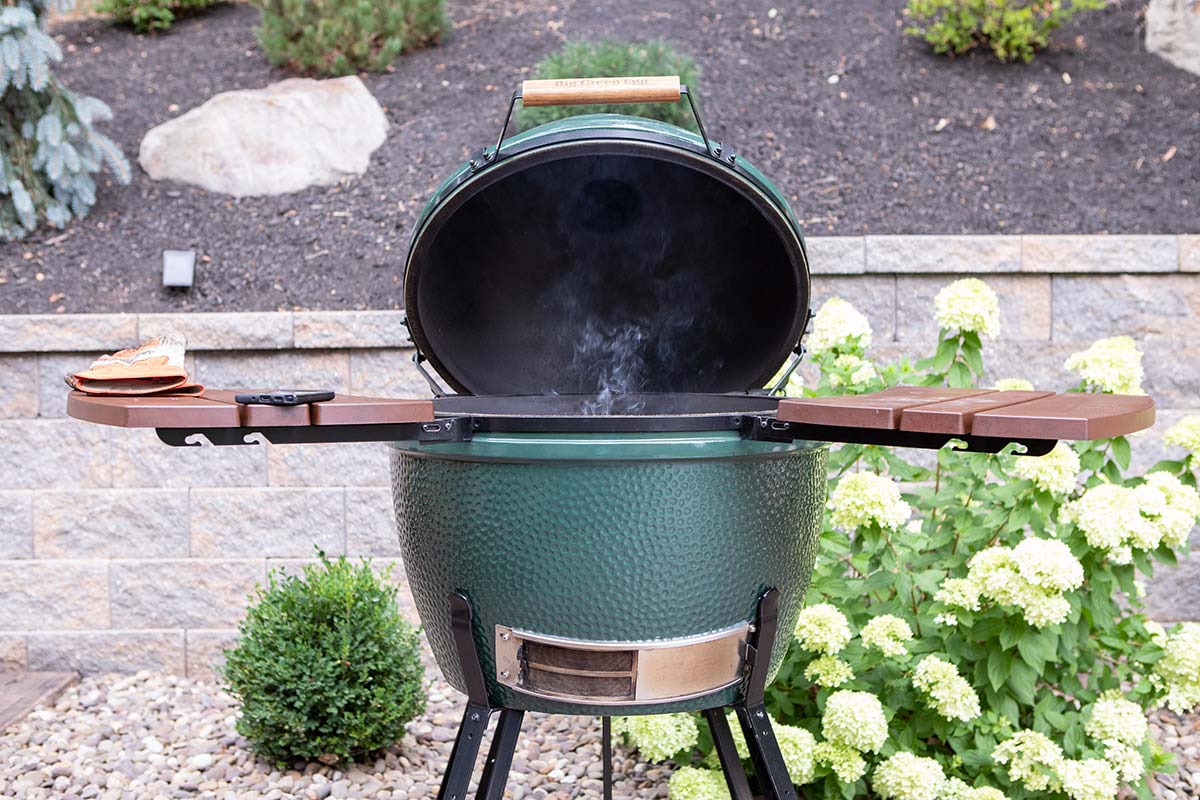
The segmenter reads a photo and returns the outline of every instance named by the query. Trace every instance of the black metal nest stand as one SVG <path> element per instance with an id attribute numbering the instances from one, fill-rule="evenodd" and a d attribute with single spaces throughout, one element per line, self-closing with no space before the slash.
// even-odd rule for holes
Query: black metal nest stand
<path id="1" fill-rule="evenodd" d="M 746 655 L 746 671 L 741 698 L 731 706 L 705 709 L 702 713 L 707 721 L 732 800 L 754 800 L 749 781 L 741 762 L 726 715 L 728 708 L 733 710 L 743 730 L 762 800 L 796 800 L 796 793 L 778 745 L 764 703 L 764 691 L 778 624 L 779 591 L 770 588 L 761 596 Z M 478 753 L 493 713 L 499 711 L 499 718 L 475 796 L 476 800 L 502 800 L 525 711 L 493 707 L 488 700 L 483 668 L 473 639 L 471 602 L 462 594 L 453 593 L 448 596 L 453 634 L 467 689 L 468 701 L 438 795 L 438 800 L 466 800 Z M 611 717 L 602 716 L 603 798 L 612 800 L 612 772 Z"/>

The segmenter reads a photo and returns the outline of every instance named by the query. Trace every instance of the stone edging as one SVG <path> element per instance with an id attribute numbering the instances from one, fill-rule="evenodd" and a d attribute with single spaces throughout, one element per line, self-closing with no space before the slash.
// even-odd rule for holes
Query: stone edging
<path id="1" fill-rule="evenodd" d="M 1200 235 L 940 235 L 916 236 L 808 237 L 810 267 L 814 276 L 948 274 L 1048 274 L 1200 273 Z M 0 353 L 111 351 L 171 330 L 187 337 L 189 350 L 266 350 L 351 348 L 360 349 L 412 347 L 412 343 L 402 322 L 404 311 L 387 310 L 322 311 L 0 315 Z"/>

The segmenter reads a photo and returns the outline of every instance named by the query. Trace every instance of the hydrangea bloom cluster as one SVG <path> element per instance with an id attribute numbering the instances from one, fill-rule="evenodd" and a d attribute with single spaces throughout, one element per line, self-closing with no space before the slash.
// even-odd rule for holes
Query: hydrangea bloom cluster
<path id="1" fill-rule="evenodd" d="M 1164 442 L 1170 445 L 1176 445 L 1188 450 L 1192 458 L 1200 459 L 1200 415 L 1189 415 L 1180 419 L 1177 423 L 1166 430 L 1164 434 Z"/>
<path id="2" fill-rule="evenodd" d="M 953 282 L 942 289 L 935 298 L 935 317 L 943 330 L 957 330 L 963 333 L 976 332 L 993 338 L 1000 333 L 1000 312 L 998 299 L 994 291 L 984 282 L 975 278 L 967 278 Z"/>
<path id="3" fill-rule="evenodd" d="M 913 639 L 913 632 L 906 621 L 894 615 L 885 614 L 872 618 L 861 630 L 861 638 L 864 645 L 869 648 L 877 649 L 886 656 L 895 657 L 903 655 L 907 653 L 906 643 Z"/>
<path id="4" fill-rule="evenodd" d="M 788 771 L 789 776 L 794 784 L 801 785 L 811 782 L 814 778 L 816 741 L 814 736 L 808 731 L 799 727 L 775 724 L 776 740 Z"/>
<path id="5" fill-rule="evenodd" d="M 894 754 L 876 767 L 872 777 L 872 786 L 876 794 L 887 800 L 937 800 L 946 780 L 944 772 L 938 762 L 930 758 L 919 757 L 911 753 L 901 751 Z"/>
<path id="6" fill-rule="evenodd" d="M 1064 364 L 1065 368 L 1078 373 L 1084 382 L 1105 392 L 1140 395 L 1145 393 L 1141 385 L 1143 377 L 1142 356 L 1133 339 L 1127 336 L 1118 336 L 1097 341 L 1085 350 L 1070 355 Z"/>
<path id="7" fill-rule="evenodd" d="M 992 388 L 998 391 L 1031 391 L 1035 389 L 1034 385 L 1029 380 L 1021 378 L 1005 378 L 996 381 Z"/>
<path id="8" fill-rule="evenodd" d="M 839 297 L 832 297 L 823 303 L 814 316 L 812 330 L 805 338 L 805 343 L 809 351 L 815 355 L 838 350 L 852 344 L 856 339 L 859 346 L 865 348 L 871 344 L 872 329 L 867 318 L 853 307 L 850 303 Z"/>
<path id="9" fill-rule="evenodd" d="M 1089 545 L 1105 552 L 1114 563 L 1127 564 L 1131 562 L 1133 549 L 1152 550 L 1164 543 L 1171 547 L 1180 547 L 1185 543 L 1200 513 L 1200 494 L 1168 472 L 1154 472 L 1147 475 L 1144 483 L 1135 488 L 1106 484 L 1096 486 L 1086 491 L 1080 498 L 1064 505 L 1059 514 L 1060 521 L 1074 523 L 1083 533 Z"/>
<path id="10" fill-rule="evenodd" d="M 977 694 L 969 682 L 960 675 L 955 665 L 946 661 L 935 655 L 927 655 L 917 666 L 913 676 L 913 682 L 917 689 L 925 694 L 930 705 L 939 715 L 948 720 L 970 721 L 981 714 L 980 702 Z"/>
<path id="11" fill-rule="evenodd" d="M 866 761 L 859 751 L 848 745 L 831 742 L 821 742 L 816 745 L 814 752 L 814 758 L 817 763 L 827 767 L 832 770 L 839 780 L 846 783 L 852 783 L 860 779 L 866 772 Z"/>
<path id="12" fill-rule="evenodd" d="M 1074 490 L 1080 467 L 1080 460 L 1074 449 L 1064 442 L 1059 441 L 1050 452 L 1043 456 L 1037 457 L 1029 456 L 1016 459 L 1011 470 L 1014 476 L 1031 481 L 1040 489 L 1058 495 L 1066 494 Z"/>
<path id="13" fill-rule="evenodd" d="M 625 737 L 626 741 L 650 761 L 663 761 L 682 751 L 690 749 L 697 744 L 699 732 L 694 718 L 690 715 L 682 713 L 644 716 L 624 717 L 616 717 L 613 722 L 614 732 Z"/>
<path id="14" fill-rule="evenodd" d="M 1060 787 L 1059 770 L 1065 762 L 1064 754 L 1059 746 L 1043 734 L 1032 730 L 1022 730 L 1009 739 L 1001 743 L 993 750 L 992 757 L 997 764 L 1007 765 L 1009 778 L 1020 783 L 1030 792 L 1057 791 Z"/>
<path id="15" fill-rule="evenodd" d="M 673 773 L 668 781 L 669 797 L 673 800 L 729 800 L 730 796 L 723 773 L 719 770 L 682 766 Z"/>
<path id="16" fill-rule="evenodd" d="M 1082 566 L 1064 543 L 1051 539 L 1027 538 L 1014 548 L 994 546 L 979 552 L 970 560 L 967 578 L 946 580 L 934 598 L 952 610 L 938 617 L 941 622 L 956 624 L 954 609 L 978 611 L 983 597 L 998 604 L 1019 607 L 1028 624 L 1041 628 L 1064 621 L 1070 612 L 1070 604 L 1064 594 L 1081 586 L 1084 578 Z"/>
<path id="17" fill-rule="evenodd" d="M 1085 727 L 1086 733 L 1106 744 L 1117 743 L 1132 746 L 1139 746 L 1146 737 L 1148 730 L 1147 720 L 1141 706 L 1126 699 L 1117 692 L 1104 694 L 1093 706 L 1090 717 Z"/>
<path id="18" fill-rule="evenodd" d="M 883 476 L 867 472 L 859 472 L 844 476 L 830 495 L 831 521 L 836 528 L 849 533 L 871 524 L 876 524 L 883 528 L 894 530 L 904 524 L 911 515 L 911 506 L 901 498 L 899 484 Z"/>
<path id="19" fill-rule="evenodd" d="M 835 744 L 845 745 L 861 752 L 874 752 L 879 750 L 887 739 L 887 723 L 880 700 L 874 695 L 867 692 L 842 690 L 834 693 L 827 698 L 822 720 L 822 732 L 826 740 Z"/>
<path id="20" fill-rule="evenodd" d="M 834 655 L 842 650 L 851 639 L 851 631 L 846 617 L 832 605 L 827 603 L 821 603 L 804 608 L 798 617 L 794 635 L 801 647 L 811 652 Z"/>
<path id="21" fill-rule="evenodd" d="M 808 664 L 804 672 L 804 678 L 820 686 L 831 688 L 835 688 L 844 684 L 854 678 L 854 673 L 850 665 L 833 655 L 822 655 Z"/>
<path id="22" fill-rule="evenodd" d="M 1002 791 L 993 787 L 972 787 L 959 778 L 948 778 L 943 786 L 938 800 L 1006 800 L 1006 797 Z"/>
<path id="23" fill-rule="evenodd" d="M 1165 644 L 1165 655 L 1155 666 L 1155 678 L 1166 691 L 1165 704 L 1175 712 L 1185 713 L 1200 703 L 1200 623 L 1185 623 L 1178 626 L 1171 634 Z"/>
<path id="24" fill-rule="evenodd" d="M 879 376 L 873 363 L 853 354 L 840 354 L 834 360 L 833 366 L 835 371 L 830 371 L 828 375 L 830 386 L 837 388 L 844 386 L 853 389 L 861 389 Z"/>
<path id="25" fill-rule="evenodd" d="M 1112 800 L 1116 797 L 1118 789 L 1118 775 L 1111 765 L 1103 759 L 1091 759 L 1082 760 L 1067 760 L 1060 765 L 1059 772 L 1062 789 L 1072 800 Z"/>

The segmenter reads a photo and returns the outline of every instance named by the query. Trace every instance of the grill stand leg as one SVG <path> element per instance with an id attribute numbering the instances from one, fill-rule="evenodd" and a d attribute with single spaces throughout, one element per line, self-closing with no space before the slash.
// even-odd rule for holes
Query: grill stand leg
<path id="1" fill-rule="evenodd" d="M 475 800 L 501 800 L 504 794 L 524 714 L 522 710 L 502 709 L 494 734 L 492 744 L 487 757 Z"/>
<path id="2" fill-rule="evenodd" d="M 465 711 L 447 766 L 437 798 L 441 800 L 465 800 L 481 743 L 491 717 L 491 709 L 469 703 Z"/>
<path id="3" fill-rule="evenodd" d="M 613 759 L 611 729 L 611 718 L 605 715 L 601 720 L 602 730 L 601 734 L 602 740 L 602 794 L 603 800 L 612 800 L 613 780 Z"/>
<path id="4" fill-rule="evenodd" d="M 760 599 L 753 638 L 748 648 L 748 675 L 742 698 L 733 708 L 744 733 L 754 771 L 764 800 L 796 800 L 796 793 L 775 737 L 764 703 L 765 685 L 778 625 L 779 592 L 775 589 L 768 589 Z M 738 798 L 730 772 L 722 756 L 722 762 L 733 797 Z M 709 716 L 710 726 L 714 722 Z M 714 741 L 718 737 L 714 730 Z"/>
<path id="5" fill-rule="evenodd" d="M 726 715 L 725 708 L 713 708 L 703 712 L 710 729 L 716 750 L 732 800 L 752 800 L 752 795 L 747 778 L 735 745 Z"/>

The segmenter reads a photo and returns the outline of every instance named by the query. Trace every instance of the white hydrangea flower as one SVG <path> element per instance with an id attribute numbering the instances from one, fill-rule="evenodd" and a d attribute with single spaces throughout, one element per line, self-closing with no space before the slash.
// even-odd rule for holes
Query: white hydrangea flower
<path id="1" fill-rule="evenodd" d="M 776 724 L 774 728 L 777 742 L 792 782 L 799 786 L 810 782 L 814 779 L 816 739 L 809 731 L 799 727 Z"/>
<path id="2" fill-rule="evenodd" d="M 995 391 L 1031 391 L 1035 389 L 1034 385 L 1028 380 L 1021 378 L 1006 378 L 997 380 L 992 387 Z"/>
<path id="3" fill-rule="evenodd" d="M 873 694 L 867 692 L 842 690 L 834 693 L 827 699 L 822 718 L 822 732 L 827 741 L 851 747 L 862 752 L 874 752 L 879 750 L 887 739 L 887 723 L 880 700 Z"/>
<path id="4" fill-rule="evenodd" d="M 1188 415 L 1180 419 L 1177 423 L 1166 430 L 1163 437 L 1165 444 L 1179 446 L 1187 450 L 1192 457 L 1200 460 L 1200 415 Z"/>
<path id="5" fill-rule="evenodd" d="M 1156 471 L 1145 476 L 1145 483 L 1138 487 L 1142 492 L 1136 495 L 1141 502 L 1152 489 L 1159 494 L 1163 506 L 1161 512 L 1151 520 L 1151 525 L 1157 529 L 1161 541 L 1173 548 L 1181 548 L 1186 544 L 1191 533 L 1200 517 L 1200 492 L 1193 488 L 1182 483 L 1175 475 L 1161 471 Z M 1142 504 L 1142 511 L 1146 514 L 1146 504 Z"/>
<path id="6" fill-rule="evenodd" d="M 808 664 L 803 673 L 806 679 L 820 686 L 831 688 L 835 688 L 853 679 L 854 675 L 851 665 L 832 655 L 823 655 Z"/>
<path id="7" fill-rule="evenodd" d="M 1141 754 L 1138 749 L 1125 744 L 1111 743 L 1106 746 L 1104 753 L 1104 759 L 1113 767 L 1121 781 L 1128 783 L 1134 783 L 1139 781 L 1145 776 L 1145 765 Z"/>
<path id="8" fill-rule="evenodd" d="M 1080 467 L 1080 460 L 1074 449 L 1066 443 L 1059 441 L 1050 452 L 1043 456 L 1022 456 L 1015 459 L 1011 471 L 1014 476 L 1031 481 L 1040 489 L 1058 495 L 1066 494 L 1074 490 Z"/>
<path id="9" fill-rule="evenodd" d="M 979 611 L 981 607 L 980 597 L 981 589 L 974 579 L 966 578 L 946 578 L 933 598 L 937 601 L 952 607 L 964 610 Z"/>
<path id="10" fill-rule="evenodd" d="M 1105 694 L 1094 703 L 1089 720 L 1085 726 L 1085 733 L 1107 744 L 1116 743 L 1137 747 L 1144 741 L 1148 731 L 1148 723 L 1141 706 L 1126 699 L 1119 692 Z"/>
<path id="11" fill-rule="evenodd" d="M 1012 549 L 1012 558 L 1022 579 L 1031 584 L 1052 592 L 1059 593 L 1079 588 L 1083 584 L 1084 574 L 1082 565 L 1065 543 L 1054 539 L 1027 538 Z"/>
<path id="12" fill-rule="evenodd" d="M 994 787 L 983 786 L 985 787 L 976 787 L 971 790 L 967 800 L 1008 800 L 1007 796 L 1000 790 Z"/>
<path id="13" fill-rule="evenodd" d="M 812 330 L 804 340 L 809 352 L 815 355 L 837 350 L 850 344 L 856 337 L 860 346 L 864 348 L 870 345 L 872 332 L 868 319 L 854 308 L 850 303 L 838 297 L 833 297 L 825 301 L 814 316 Z"/>
<path id="14" fill-rule="evenodd" d="M 972 787 L 960 779 L 956 778 L 948 778 L 944 784 L 938 800 L 1008 800 L 1003 792 L 993 787 Z"/>
<path id="15" fill-rule="evenodd" d="M 864 387 L 871 381 L 877 378 L 878 374 L 873 363 L 852 354 L 840 354 L 834 360 L 834 367 L 840 370 L 848 371 L 849 375 L 848 382 L 843 380 L 842 375 L 835 373 L 829 373 L 829 382 L 831 386 L 836 387 L 848 386 L 853 389 L 860 389 Z"/>
<path id="16" fill-rule="evenodd" d="M 938 762 L 930 758 L 919 757 L 909 752 L 897 752 L 877 766 L 872 777 L 872 787 L 877 795 L 886 800 L 936 800 L 945 782 L 945 774 Z"/>
<path id="17" fill-rule="evenodd" d="M 1034 587 L 1028 587 L 1022 592 L 1017 605 L 1022 609 L 1022 616 L 1028 624 L 1039 629 L 1064 622 L 1068 618 L 1070 611 L 1070 603 L 1064 596 Z"/>
<path id="18" fill-rule="evenodd" d="M 894 657 L 907 654 L 906 643 L 913 639 L 913 633 L 911 628 L 905 620 L 896 616 L 886 614 L 874 617 L 862 628 L 860 635 L 864 646 L 878 650 L 887 656 Z"/>
<path id="19" fill-rule="evenodd" d="M 1070 355 L 1064 364 L 1065 368 L 1078 373 L 1085 383 L 1110 393 L 1140 395 L 1145 394 L 1141 384 L 1143 376 L 1142 355 L 1133 339 L 1127 336 L 1118 336 L 1097 341 L 1085 350 Z"/>
<path id="20" fill-rule="evenodd" d="M 998 299 L 994 291 L 983 281 L 975 278 L 965 278 L 953 282 L 942 289 L 935 298 L 935 317 L 943 330 L 957 330 L 961 332 L 976 332 L 989 337 L 996 337 L 1000 331 L 1000 311 Z"/>
<path id="21" fill-rule="evenodd" d="M 1059 513 L 1061 520 L 1075 523 L 1083 533 L 1088 543 L 1096 549 L 1105 550 L 1119 558 L 1121 549 L 1128 547 L 1127 542 L 1139 527 L 1147 524 L 1140 511 L 1133 489 L 1112 484 L 1101 484 L 1087 490 L 1081 497 L 1064 505 Z"/>
<path id="22" fill-rule="evenodd" d="M 969 580 L 977 586 L 981 594 L 1003 605 L 1015 605 L 1018 601 L 1018 589 L 1021 582 L 1019 571 L 1013 558 L 1011 549 L 1001 546 L 993 546 L 976 553 L 969 561 Z"/>
<path id="23" fill-rule="evenodd" d="M 674 800 L 729 800 L 730 796 L 724 774 L 719 770 L 699 768 L 690 766 L 681 766 L 671 776 L 668 783 L 668 797 Z"/>
<path id="24" fill-rule="evenodd" d="M 1112 766 L 1102 759 L 1087 759 L 1085 760 L 1067 760 L 1060 765 L 1059 772 L 1063 791 L 1073 800 L 1114 800 L 1118 791 L 1118 776 Z"/>
<path id="25" fill-rule="evenodd" d="M 1144 626 L 1153 643 L 1165 648 L 1169 638 L 1165 628 L 1159 623 L 1153 620 L 1146 620 Z"/>
<path id="26" fill-rule="evenodd" d="M 814 760 L 819 764 L 829 767 L 841 782 L 850 783 L 856 782 L 865 774 L 867 765 L 865 759 L 858 750 L 848 745 L 831 742 L 819 742 L 814 749 Z"/>
<path id="27" fill-rule="evenodd" d="M 624 736 L 630 745 L 636 748 L 647 761 L 654 762 L 665 761 L 681 751 L 689 749 L 697 744 L 699 732 L 693 716 L 683 713 L 642 716 L 615 717 L 613 727 L 616 733 Z"/>
<path id="28" fill-rule="evenodd" d="M 799 614 L 794 632 L 794 636 L 802 648 L 811 652 L 833 655 L 841 651 L 851 639 L 852 636 L 847 618 L 831 604 L 821 603 L 806 607 Z"/>
<path id="29" fill-rule="evenodd" d="M 1057 791 L 1061 786 L 1057 772 L 1065 761 L 1062 749 L 1045 735 L 1032 730 L 1023 730 L 994 748 L 992 758 L 997 764 L 1006 765 L 1009 778 L 1020 783 L 1030 792 Z"/>
<path id="30" fill-rule="evenodd" d="M 927 655 L 916 667 L 913 677 L 913 685 L 926 695 L 930 705 L 939 715 L 948 720 L 970 721 L 981 714 L 980 702 L 977 694 L 969 682 L 962 677 L 955 666 L 935 655 Z"/>
<path id="31" fill-rule="evenodd" d="M 846 475 L 840 480 L 830 496 L 831 520 L 835 527 L 847 532 L 853 532 L 872 523 L 887 529 L 897 529 L 908 520 L 912 513 L 911 506 L 901 498 L 899 485 L 888 478 L 873 473 L 862 472 Z"/>
<path id="32" fill-rule="evenodd" d="M 1167 690 L 1165 704 L 1177 713 L 1187 713 L 1200 703 L 1200 623 L 1183 623 L 1174 629 L 1169 636 L 1165 645 L 1165 656 L 1154 666 L 1154 674 Z"/>

